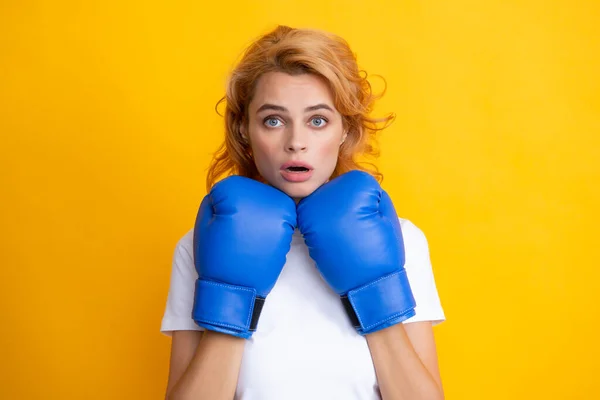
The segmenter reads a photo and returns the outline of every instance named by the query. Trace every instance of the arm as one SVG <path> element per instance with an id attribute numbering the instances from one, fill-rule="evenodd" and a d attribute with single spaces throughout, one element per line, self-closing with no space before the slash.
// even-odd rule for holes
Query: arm
<path id="1" fill-rule="evenodd" d="M 284 193 L 270 186 L 242 176 L 230 176 L 215 184 L 208 195 L 201 201 L 194 227 L 190 249 L 186 249 L 185 258 L 175 261 L 165 320 L 172 325 L 192 327 L 192 322 L 206 330 L 203 336 L 188 329 L 170 329 L 173 333 L 170 375 L 166 399 L 232 399 L 235 393 L 245 342 L 256 331 L 262 305 L 273 287 L 285 263 L 296 225 L 296 209 L 294 201 Z"/>
<path id="2" fill-rule="evenodd" d="M 198 331 L 174 331 L 173 333 L 169 375 L 166 396 L 166 400 L 205 399 L 217 400 L 224 399 L 230 400 L 234 398 L 245 341 L 244 339 L 211 331 L 205 331 L 204 335 Z"/>
<path id="3" fill-rule="evenodd" d="M 419 399 L 436 400 L 444 400 L 444 395 L 439 370 L 435 342 L 431 322 L 417 322 L 405 324 L 398 324 L 365 336 L 371 352 L 383 400 L 415 400 Z"/>

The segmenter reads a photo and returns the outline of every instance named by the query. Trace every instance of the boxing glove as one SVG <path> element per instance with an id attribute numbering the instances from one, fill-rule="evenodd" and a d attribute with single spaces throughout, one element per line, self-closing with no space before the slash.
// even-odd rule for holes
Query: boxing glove
<path id="1" fill-rule="evenodd" d="M 280 190 L 252 179 L 239 176 L 231 176 L 215 184 L 210 192 L 202 201 L 196 219 L 193 240 L 193 252 L 195 267 L 198 273 L 195 289 L 192 318 L 200 327 L 247 339 L 251 337 L 257 327 L 264 301 L 276 282 L 286 261 L 296 223 L 296 205 L 294 200 Z"/>
<path id="2" fill-rule="evenodd" d="M 340 297 L 352 324 L 360 334 L 365 335 L 399 323 L 415 315 L 416 305 L 404 266 L 405 259 L 403 239 L 398 217 L 390 198 L 371 174 L 360 171 L 350 171 L 324 184 L 309 196 L 301 200 L 297 207 L 298 227 L 303 235 L 310 255 L 324 279 Z"/>

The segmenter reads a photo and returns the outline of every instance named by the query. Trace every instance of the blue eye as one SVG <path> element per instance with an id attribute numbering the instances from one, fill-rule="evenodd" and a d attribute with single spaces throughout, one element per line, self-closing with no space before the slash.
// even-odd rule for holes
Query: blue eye
<path id="1" fill-rule="evenodd" d="M 275 128 L 281 126 L 278 124 L 282 122 L 277 118 L 273 117 L 268 117 L 266 118 L 265 118 L 264 122 L 267 126 L 271 128 Z"/>
<path id="2" fill-rule="evenodd" d="M 327 124 L 327 120 L 325 118 L 321 117 L 313 117 L 315 118 L 311 119 L 311 122 L 314 127 L 320 128 L 326 125 Z"/>

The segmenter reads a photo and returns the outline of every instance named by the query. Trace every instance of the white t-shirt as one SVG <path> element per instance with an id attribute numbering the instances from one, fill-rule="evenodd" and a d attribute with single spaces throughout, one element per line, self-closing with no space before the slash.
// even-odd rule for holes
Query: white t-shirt
<path id="1" fill-rule="evenodd" d="M 380 399 L 375 370 L 366 339 L 357 333 L 349 320 L 338 295 L 327 285 L 318 272 L 300 233 L 296 229 L 283 271 L 264 304 L 256 332 L 246 341 L 235 398 L 239 400 L 293 400 L 297 399 L 358 400 Z M 416 303 L 416 315 L 403 322 L 432 321 L 434 325 L 445 320 L 432 271 L 427 240 L 423 232 L 410 221 L 400 218 L 405 248 L 405 266 Z M 160 331 L 169 337 L 174 330 L 203 330 L 191 319 L 195 282 L 198 276 L 193 263 L 193 228 L 177 244 L 174 255 L 170 285 L 165 311 Z"/>

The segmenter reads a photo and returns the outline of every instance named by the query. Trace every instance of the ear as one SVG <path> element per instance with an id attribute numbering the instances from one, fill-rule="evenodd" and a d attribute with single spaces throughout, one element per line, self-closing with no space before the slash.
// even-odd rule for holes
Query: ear
<path id="1" fill-rule="evenodd" d="M 240 125 L 239 132 L 241 141 L 246 144 L 249 143 L 246 126 L 244 122 L 243 121 Z"/>
<path id="2" fill-rule="evenodd" d="M 347 137 L 347 132 L 344 132 L 344 133 L 341 140 L 340 145 L 341 146 L 343 144 Z"/>

